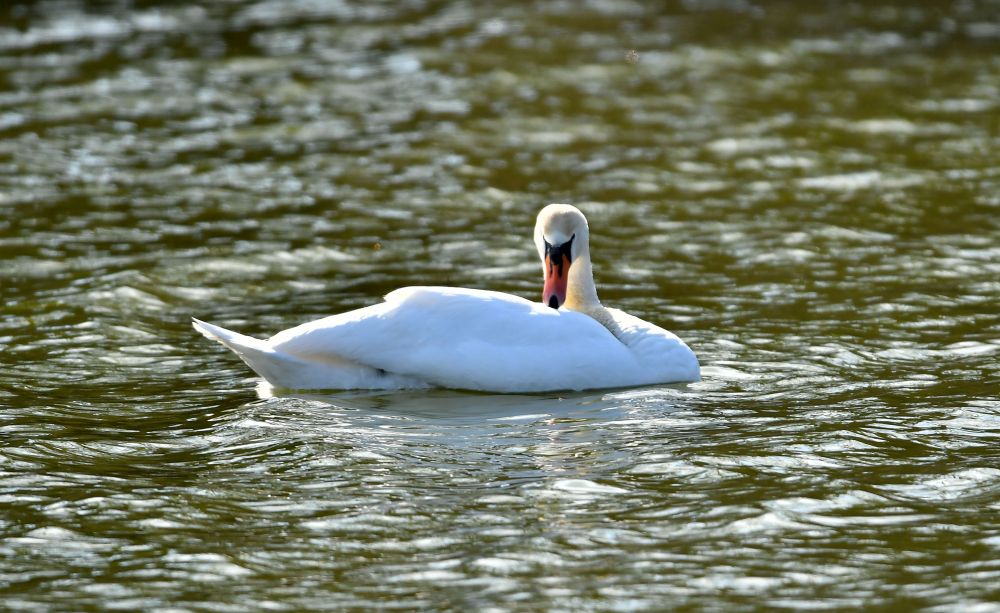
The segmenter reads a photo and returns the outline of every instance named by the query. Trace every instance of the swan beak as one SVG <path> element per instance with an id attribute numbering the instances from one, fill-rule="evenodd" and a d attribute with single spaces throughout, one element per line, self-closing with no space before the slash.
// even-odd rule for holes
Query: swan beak
<path id="1" fill-rule="evenodd" d="M 545 277 L 543 291 L 543 302 L 552 308 L 557 309 L 565 302 L 567 289 L 568 272 L 570 265 L 570 259 L 561 253 L 553 253 L 545 257 Z"/>
<path id="2" fill-rule="evenodd" d="M 572 246 L 575 239 L 574 233 L 567 242 L 554 246 L 544 239 L 544 260 L 545 268 L 544 272 L 543 303 L 554 309 L 558 309 L 566 301 L 568 274 L 572 261 Z"/>

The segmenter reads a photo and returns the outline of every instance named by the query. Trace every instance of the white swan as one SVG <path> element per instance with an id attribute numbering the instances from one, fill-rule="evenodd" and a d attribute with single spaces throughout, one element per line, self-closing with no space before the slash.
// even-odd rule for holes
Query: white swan
<path id="1" fill-rule="evenodd" d="M 194 319 L 196 330 L 234 351 L 258 374 L 276 387 L 291 389 L 377 389 L 441 387 L 499 392 L 530 392 L 636 386 L 645 384 L 699 381 L 699 361 L 687 345 L 674 334 L 619 310 L 604 308 L 598 299 L 591 268 L 588 224 L 582 213 L 572 205 L 552 204 L 540 210 L 533 235 L 544 269 L 543 304 L 500 292 L 446 287 L 407 287 L 390 292 L 382 303 L 311 322 L 280 332 L 267 340 L 259 340 Z"/>

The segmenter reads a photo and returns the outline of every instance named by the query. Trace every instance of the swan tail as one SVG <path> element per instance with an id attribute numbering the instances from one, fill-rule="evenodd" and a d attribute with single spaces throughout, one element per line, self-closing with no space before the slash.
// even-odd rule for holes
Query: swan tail
<path id="1" fill-rule="evenodd" d="M 192 319 L 192 327 L 206 337 L 220 343 L 235 352 L 239 353 L 245 350 L 250 350 L 258 352 L 266 352 L 271 350 L 265 341 L 251 337 L 193 318 Z"/>
<path id="2" fill-rule="evenodd" d="M 386 372 L 382 369 L 352 362 L 331 353 L 322 355 L 302 356 L 293 355 L 274 349 L 269 342 L 251 337 L 192 318 L 192 326 L 205 337 L 220 343 L 235 353 L 255 372 L 276 388 L 293 390 L 342 389 L 380 389 L 425 388 L 428 384 L 415 378 Z"/>
<path id="3" fill-rule="evenodd" d="M 302 376 L 310 370 L 310 364 L 293 356 L 274 350 L 267 341 L 261 340 L 192 318 L 192 327 L 206 337 L 220 343 L 238 355 L 248 366 L 274 386 L 286 388 L 301 388 Z"/>

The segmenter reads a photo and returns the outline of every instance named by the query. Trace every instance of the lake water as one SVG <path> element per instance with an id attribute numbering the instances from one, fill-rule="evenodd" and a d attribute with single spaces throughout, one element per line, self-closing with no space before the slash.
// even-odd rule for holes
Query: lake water
<path id="1" fill-rule="evenodd" d="M 123 1 L 13 3 L 0 7 L 0 608 L 13 611 L 100 610 L 193 611 L 399 609 L 610 611 L 791 609 L 1000 610 L 1000 2 L 929 2 L 463 2 L 235 1 L 195 4 Z M 441 390 L 267 397 L 239 359 L 191 330 L 191 315 L 261 337 L 314 318 L 370 304 L 397 286 L 435 284 L 490 288 L 539 299 L 542 275 L 530 236 L 535 213 L 548 202 L 576 202 L 590 218 L 596 278 L 603 301 L 675 331 L 700 355 L 704 381 L 693 385 L 531 396 L 476 394 Z"/>

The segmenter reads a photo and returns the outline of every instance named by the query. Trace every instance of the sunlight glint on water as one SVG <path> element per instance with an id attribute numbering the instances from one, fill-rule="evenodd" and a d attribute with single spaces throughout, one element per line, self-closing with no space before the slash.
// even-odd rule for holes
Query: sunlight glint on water
<path id="1" fill-rule="evenodd" d="M 687 4 L 666 8 L 615 2 L 561 4 L 233 2 L 205 5 L 45 2 L 0 7 L 0 608 L 12 610 L 431 609 L 617 610 L 894 607 L 943 611 L 991 607 L 1000 575 L 1000 487 L 998 154 L 1000 75 L 996 1 L 964 3 Z M 604 302 L 674 330 L 700 354 L 704 381 L 695 385 L 528 396 L 473 394 L 443 390 L 257 396 L 256 380 L 238 359 L 191 331 L 191 315 L 262 337 L 304 321 L 370 304 L 400 285 L 437 284 L 490 288 L 537 299 L 542 285 L 529 234 L 538 208 L 559 201 L 577 203 L 590 219 L 597 281 Z"/>

